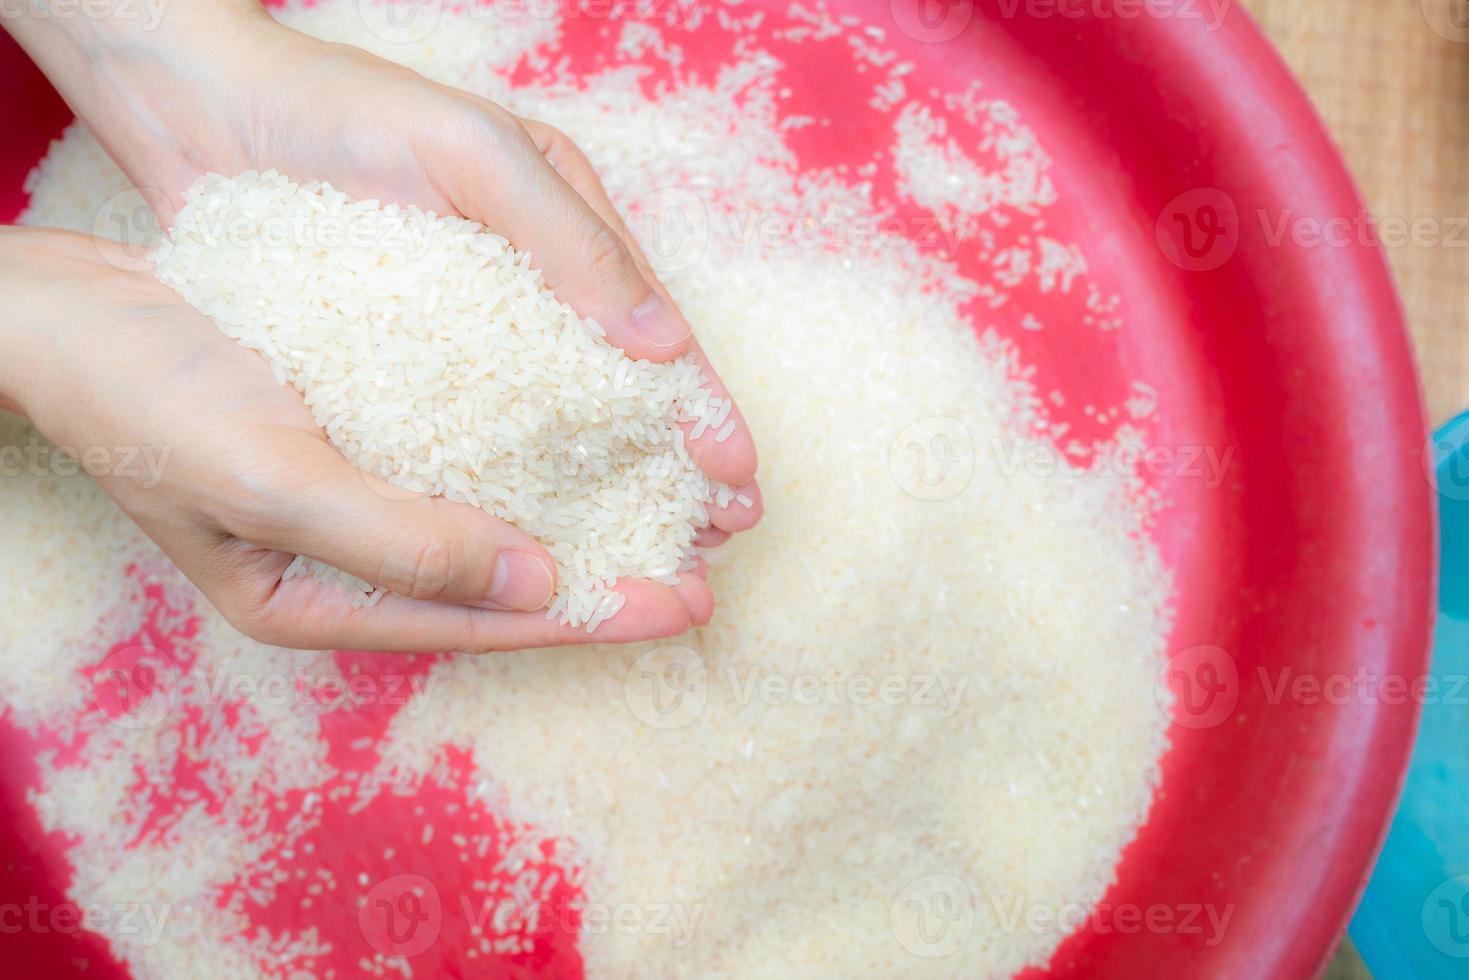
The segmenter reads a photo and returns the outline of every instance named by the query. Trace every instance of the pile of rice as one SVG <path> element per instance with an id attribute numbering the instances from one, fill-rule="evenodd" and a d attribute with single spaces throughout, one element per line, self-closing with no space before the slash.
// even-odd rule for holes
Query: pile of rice
<path id="1" fill-rule="evenodd" d="M 672 584 L 692 563 L 695 534 L 708 524 L 707 504 L 726 506 L 737 497 L 731 487 L 709 481 L 688 454 L 678 422 L 691 421 L 721 442 L 733 433 L 730 402 L 711 397 L 696 361 L 688 356 L 663 365 L 629 358 L 606 341 L 601 328 L 556 299 L 526 255 L 476 222 L 373 201 L 355 201 L 323 182 L 302 185 L 272 172 L 200 178 L 189 190 L 174 225 L 154 255 L 157 275 L 234 339 L 268 357 L 278 379 L 296 386 L 331 441 L 351 462 L 408 490 L 472 504 L 511 522 L 546 546 L 557 566 L 559 588 L 546 617 L 591 630 L 618 611 L 624 598 L 610 588 L 623 575 Z M 383 590 L 312 559 L 298 558 L 285 577 L 303 573 L 346 586 L 358 605 L 374 602 Z"/>
<path id="2" fill-rule="evenodd" d="M 372 852 L 394 868 L 421 867 L 382 845 L 379 803 L 413 821 L 415 849 L 446 848 L 434 880 L 449 928 L 483 886 L 499 889 L 523 916 L 488 919 L 472 941 L 424 954 L 460 974 L 504 973 L 506 954 L 527 970 L 565 938 L 515 927 L 568 881 L 604 916 L 582 918 L 575 945 L 588 976 L 1004 977 L 1045 962 L 1105 894 L 1152 801 L 1170 718 L 1153 687 L 1169 636 L 1169 579 L 1148 534 L 1149 508 L 1126 473 L 1071 465 L 1058 443 L 1056 469 L 1007 466 L 1010 448 L 1062 437 L 1045 413 L 1062 395 L 1044 390 L 1001 335 L 973 330 L 973 308 L 1019 321 L 1039 289 L 1076 299 L 1070 323 L 1053 302 L 1046 331 L 1081 330 L 1106 283 L 1070 261 L 1065 275 L 1047 273 L 1039 233 L 1068 251 L 1042 152 L 1011 107 L 977 94 L 928 91 L 871 27 L 802 3 L 783 15 L 737 3 L 697 4 L 700 24 L 609 23 L 617 56 L 578 75 L 555 60 L 560 16 L 448 12 L 421 41 L 390 43 L 364 25 L 356 0 L 320 0 L 278 12 L 291 24 L 374 50 L 563 128 L 586 149 L 637 233 L 649 231 L 640 214 L 669 190 L 695 194 L 708 215 L 701 255 L 664 279 L 742 407 L 761 454 L 766 520 L 712 554 L 708 574 L 721 605 L 713 622 L 670 645 L 600 646 L 412 662 L 417 687 L 384 729 L 343 747 L 339 714 L 243 693 L 286 670 L 354 680 L 352 660 L 262 647 L 230 629 L 89 479 L 36 472 L 0 481 L 10 560 L 0 566 L 0 695 L 11 718 L 44 741 L 32 803 L 75 869 L 67 894 L 78 903 L 149 903 L 170 913 L 158 941 L 109 931 L 112 949 L 139 977 L 424 976 L 426 961 L 374 950 L 355 927 L 321 913 L 367 903 L 373 881 L 340 875 L 282 917 L 304 854 L 332 808 L 361 816 L 334 850 Z M 755 40 L 700 48 L 730 52 L 718 71 L 683 72 L 682 29 L 739 35 L 763 16 L 842 84 L 870 85 L 892 144 L 831 169 L 803 169 L 788 140 L 822 121 L 786 115 L 783 91 L 799 78 Z M 756 218 L 841 223 L 893 213 L 868 181 L 902 144 L 897 203 L 929 202 L 982 258 L 973 281 L 952 261 L 905 244 L 803 247 L 746 233 Z M 88 230 L 125 181 L 83 128 L 72 128 L 37 170 L 27 221 Z M 147 726 L 118 726 L 96 707 L 88 680 L 121 638 L 147 646 L 161 636 L 174 645 L 148 661 L 170 677 L 167 713 Z M 507 828 L 537 828 L 500 859 L 441 830 L 453 808 L 487 810 Z M 994 129 L 989 148 L 940 130 L 940 116 L 971 113 Z M 688 929 L 621 928 L 610 912 L 658 907 Z M 995 193 L 958 194 L 948 174 L 984 175 Z M 0 443 L 22 444 L 35 434 L 15 419 L 0 425 Z M 654 99 L 645 74 L 650 62 L 665 72 Z M 549 856 L 555 872 L 525 859 L 526 849 Z M 448 785 L 454 803 L 422 811 Z"/>

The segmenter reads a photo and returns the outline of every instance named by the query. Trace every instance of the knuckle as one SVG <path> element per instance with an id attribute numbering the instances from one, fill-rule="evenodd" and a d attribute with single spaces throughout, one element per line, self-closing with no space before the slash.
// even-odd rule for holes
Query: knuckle
<path id="1" fill-rule="evenodd" d="M 516 151 L 523 151 L 526 145 L 531 142 L 524 128 L 513 114 L 501 107 L 492 103 L 474 105 L 469 112 L 469 128 L 473 140 L 484 151 L 494 158 L 499 158 Z"/>
<path id="2" fill-rule="evenodd" d="M 251 640 L 270 646 L 291 646 L 291 636 L 288 628 L 266 610 L 252 602 L 222 596 L 216 598 L 215 603 L 221 614 L 234 629 Z"/>
<path id="3" fill-rule="evenodd" d="M 585 268 L 599 285 L 609 285 L 639 274 L 620 236 L 610 226 L 598 221 L 585 241 Z"/>
<path id="4" fill-rule="evenodd" d="M 394 584 L 409 598 L 425 600 L 438 600 L 446 597 L 455 578 L 456 562 L 453 549 L 442 542 L 428 541 L 414 544 L 398 557 L 389 557 L 384 572 L 384 580 Z"/>
<path id="5" fill-rule="evenodd" d="M 221 525 L 245 540 L 257 540 L 269 536 L 278 529 L 281 517 L 280 508 L 288 489 L 278 475 L 267 471 L 245 470 L 231 476 L 219 496 L 214 515 Z"/>

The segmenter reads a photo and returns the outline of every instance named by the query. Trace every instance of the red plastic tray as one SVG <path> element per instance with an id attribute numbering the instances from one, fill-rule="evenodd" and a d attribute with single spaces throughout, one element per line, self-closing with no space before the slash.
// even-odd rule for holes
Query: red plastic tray
<path id="1" fill-rule="evenodd" d="M 1208 4 L 1174 4 L 1175 16 L 1121 16 L 1119 5 L 844 0 L 834 5 L 887 28 L 887 42 L 919 65 L 909 91 L 960 90 L 979 77 L 986 95 L 1010 100 L 1049 153 L 1062 203 L 1047 216 L 1057 236 L 1081 245 L 1096 281 L 1122 297 L 1126 329 L 1026 332 L 999 314 L 974 313 L 1012 336 L 1042 387 L 1069 393 L 1063 418 L 1083 437 L 1096 426 L 1079 407 L 1117 402 L 1133 377 L 1157 387 L 1160 409 L 1148 433 L 1154 446 L 1234 449 L 1228 480 L 1215 488 L 1187 475 L 1159 476 L 1156 485 L 1172 499 L 1155 532 L 1176 579 L 1178 615 L 1167 678 L 1188 702 L 1149 822 L 1125 856 L 1106 906 L 1232 909 L 1222 940 L 1211 945 L 1208 930 L 1130 928 L 1102 917 L 1064 943 L 1043 975 L 1057 977 L 1309 977 L 1321 969 L 1357 900 L 1393 807 L 1416 724 L 1413 704 L 1273 702 L 1264 679 L 1287 666 L 1297 675 L 1421 675 L 1428 652 L 1435 565 L 1432 495 L 1420 458 L 1426 435 L 1420 394 L 1395 293 L 1381 252 L 1367 242 L 1315 246 L 1270 234 L 1282 215 L 1305 221 L 1360 217 L 1364 209 L 1338 155 L 1296 83 L 1237 4 L 1215 24 Z M 69 872 L 60 841 L 43 836 L 23 797 L 35 778 L 28 741 L 8 732 L 0 750 L 0 844 L 7 901 L 61 901 Z M 830 115 L 841 123 L 803 131 L 796 146 L 807 166 L 865 157 L 891 134 L 856 91 L 829 83 L 835 62 L 802 48 L 789 61 L 792 113 Z M 0 85 L 10 98 L 0 153 L 0 214 L 21 206 L 20 181 L 69 116 L 50 88 L 10 43 L 0 40 Z M 89 977 L 108 976 L 106 943 L 89 933 L 0 933 L 0 960 L 19 975 L 77 976 L 77 956 L 90 959 Z M 570 929 L 540 959 L 461 960 L 451 933 L 415 964 L 417 975 L 576 975 L 580 966 Z M 370 809 L 360 816 L 330 815 L 319 836 L 336 844 L 331 861 L 350 862 L 354 841 L 409 836 L 403 817 Z M 563 46 L 574 68 L 594 70 L 616 36 L 605 19 L 568 19 Z M 321 928 L 345 946 L 344 967 L 372 949 L 351 905 L 322 915 Z M 392 868 L 363 868 L 375 875 L 444 873 L 451 856 L 424 849 Z M 339 748 L 386 723 L 381 711 L 359 714 L 323 736 Z M 681 36 L 695 69 L 726 54 L 720 40 Z M 1037 299 L 1033 306 L 1075 319 L 1074 298 Z M 402 661 L 342 654 L 367 670 L 403 670 Z M 452 785 L 425 795 L 422 805 L 439 812 L 455 795 Z M 878 174 L 878 195 L 892 194 L 891 172 Z"/>

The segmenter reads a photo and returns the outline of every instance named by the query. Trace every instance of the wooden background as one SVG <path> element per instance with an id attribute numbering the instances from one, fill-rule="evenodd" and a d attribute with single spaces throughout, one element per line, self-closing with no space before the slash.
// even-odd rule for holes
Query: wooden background
<path id="1" fill-rule="evenodd" d="M 1469 408 L 1469 226 L 1469 172 L 1465 166 L 1469 141 L 1469 0 L 1238 0 L 1269 35 L 1307 90 L 1341 149 L 1374 217 L 1420 222 L 1430 233 L 1424 240 L 1387 249 L 1407 314 L 1423 375 L 1430 421 L 1434 426 Z M 1455 30 L 1451 13 L 1457 5 L 1462 29 Z"/>
<path id="2" fill-rule="evenodd" d="M 1304 85 L 1340 147 L 1375 219 L 1417 220 L 1428 233 L 1419 240 L 1388 249 L 1422 371 L 1430 423 L 1436 425 L 1469 408 L 1469 226 L 1469 154 L 1469 3 L 1464 0 L 1240 0 L 1241 5 L 1260 23 Z M 1347 943 L 1326 973 L 1327 980 L 1357 980 L 1371 976 Z M 1455 6 L 1462 28 L 1455 28 Z"/>

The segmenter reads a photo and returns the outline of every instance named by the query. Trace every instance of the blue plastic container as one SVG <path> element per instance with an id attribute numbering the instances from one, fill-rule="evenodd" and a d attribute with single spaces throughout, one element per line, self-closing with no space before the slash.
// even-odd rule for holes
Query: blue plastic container
<path id="1" fill-rule="evenodd" d="M 1466 412 L 1435 433 L 1432 458 L 1439 487 L 1441 571 L 1431 682 L 1422 688 L 1422 720 L 1398 812 L 1348 933 L 1377 980 L 1462 980 L 1469 977 L 1469 416 Z"/>

